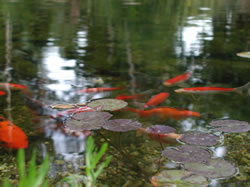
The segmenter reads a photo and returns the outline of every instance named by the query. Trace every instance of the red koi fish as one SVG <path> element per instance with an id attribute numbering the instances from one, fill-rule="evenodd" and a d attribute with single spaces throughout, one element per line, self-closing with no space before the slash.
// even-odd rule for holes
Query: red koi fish
<path id="1" fill-rule="evenodd" d="M 114 99 L 123 100 L 132 100 L 137 99 L 144 96 L 143 95 L 143 94 L 128 95 L 125 95 L 121 94 L 115 97 L 117 98 Z"/>
<path id="2" fill-rule="evenodd" d="M 186 81 L 192 74 L 192 72 L 189 72 L 185 73 L 181 75 L 179 75 L 163 82 L 163 85 L 167 86 L 171 86 L 178 83 Z"/>
<path id="3" fill-rule="evenodd" d="M 0 90 L 0 96 L 6 95 L 6 92 Z"/>
<path id="4" fill-rule="evenodd" d="M 23 130 L 5 118 L 0 116 L 0 145 L 6 148 L 14 149 L 27 148 L 28 146 L 28 142 L 26 134 L 22 131 Z"/>
<path id="5" fill-rule="evenodd" d="M 27 86 L 19 84 L 9 83 L 0 83 L 0 89 L 4 89 L 9 86 L 11 90 L 22 90 L 27 89 Z"/>
<path id="6" fill-rule="evenodd" d="M 167 119 L 172 118 L 178 120 L 183 119 L 189 117 L 200 117 L 200 113 L 186 110 L 178 110 L 174 108 L 164 107 L 155 108 L 148 110 L 142 110 L 136 109 L 129 107 L 127 107 L 127 110 L 137 113 L 140 117 L 158 117 L 161 119 Z"/>
<path id="7" fill-rule="evenodd" d="M 160 93 L 154 96 L 150 99 L 149 100 L 144 106 L 144 108 L 148 108 L 148 107 L 157 105 L 161 103 L 166 99 L 169 97 L 169 93 L 163 92 L 164 93 Z"/>
<path id="8" fill-rule="evenodd" d="M 136 131 L 137 136 L 139 136 L 143 134 L 147 135 L 147 136 L 156 141 L 161 142 L 167 144 L 174 144 L 178 143 L 177 140 L 178 139 L 182 136 L 181 135 L 176 133 L 161 133 L 163 134 L 149 132 L 147 129 L 148 128 L 138 128 Z"/>
<path id="9" fill-rule="evenodd" d="M 220 93 L 229 92 L 236 92 L 240 93 L 244 90 L 242 89 L 249 88 L 250 86 L 250 82 L 248 82 L 248 83 L 240 87 L 234 88 L 229 88 L 213 87 L 199 87 L 187 88 L 183 88 L 175 90 L 176 93 L 187 93 L 191 94 L 200 93 L 198 94 L 203 93 L 218 93 L 222 92 Z"/>
<path id="10" fill-rule="evenodd" d="M 90 88 L 79 90 L 78 89 L 77 93 L 82 92 L 88 93 L 97 92 L 103 92 L 107 91 L 120 90 L 124 88 L 122 87 L 117 87 L 111 88 L 103 87 L 100 87 L 96 88 Z"/>

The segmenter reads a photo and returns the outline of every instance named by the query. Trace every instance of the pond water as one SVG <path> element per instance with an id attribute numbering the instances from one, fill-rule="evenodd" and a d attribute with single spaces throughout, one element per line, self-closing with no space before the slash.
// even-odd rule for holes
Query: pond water
<path id="1" fill-rule="evenodd" d="M 220 139 L 218 144 L 206 147 L 214 158 L 222 158 L 233 164 L 237 169 L 233 176 L 208 179 L 209 186 L 249 186 L 249 132 L 239 133 L 225 133 L 214 130 L 209 124 L 212 120 L 226 119 L 246 121 L 250 122 L 250 95 L 249 88 L 241 94 L 233 92 L 218 94 L 184 94 L 173 91 L 183 87 L 217 86 L 218 87 L 233 88 L 242 86 L 250 81 L 250 59 L 237 56 L 237 53 L 250 51 L 250 0 L 242 0 L 111 0 L 6 0 L 0 2 L 0 82 L 10 82 L 27 86 L 30 91 L 25 93 L 4 87 L 7 94 L 0 97 L 0 116 L 7 118 L 22 129 L 28 135 L 29 144 L 26 153 L 28 158 L 33 149 L 38 149 L 41 158 L 48 152 L 52 163 L 49 175 L 54 187 L 61 178 L 72 173 L 83 174 L 85 141 L 88 134 L 82 131 L 74 135 L 65 132 L 62 123 L 62 118 L 53 118 L 59 110 L 48 107 L 54 104 L 68 104 L 85 103 L 94 99 L 113 98 L 121 94 L 128 95 L 143 94 L 142 98 L 127 101 L 129 106 L 140 109 L 152 96 L 162 92 L 169 92 L 169 97 L 157 107 L 168 107 L 199 112 L 201 117 L 187 117 L 178 120 L 173 118 L 160 119 L 156 116 L 147 118 L 142 117 L 128 110 L 114 111 L 112 119 L 131 119 L 140 122 L 144 128 L 156 125 L 165 125 L 175 128 L 177 134 L 183 134 L 193 130 L 217 135 Z M 138 130 L 120 133 L 99 129 L 90 132 L 99 146 L 106 141 L 110 142 L 107 154 L 113 156 L 112 160 L 98 180 L 98 186 L 152 186 L 149 178 L 164 170 L 183 169 L 183 165 L 162 156 L 162 149 L 170 145 L 160 143 L 147 136 L 138 136 Z M 16 153 L 0 147 L 0 158 L 1 180 L 5 177 L 15 180 L 16 170 L 14 165 Z M 168 87 L 163 85 L 164 81 L 186 72 L 192 72 L 191 76 L 186 82 Z M 92 87 L 124 88 L 108 92 L 80 93 L 75 91 Z"/>

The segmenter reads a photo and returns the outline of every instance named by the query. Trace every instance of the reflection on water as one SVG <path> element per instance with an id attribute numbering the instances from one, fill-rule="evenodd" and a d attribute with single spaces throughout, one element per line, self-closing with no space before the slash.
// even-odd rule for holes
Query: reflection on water
<path id="1" fill-rule="evenodd" d="M 214 156 L 217 157 L 224 157 L 226 154 L 226 147 L 224 146 L 219 146 L 221 147 L 217 147 L 214 152 Z"/>
<path id="2" fill-rule="evenodd" d="M 209 15 L 207 14 L 203 14 L 203 13 L 196 16 L 191 16 L 186 18 L 185 26 L 179 28 L 178 35 L 180 40 L 182 41 L 183 49 L 180 50 L 181 47 L 177 47 L 176 50 L 177 55 L 179 56 L 183 53 L 187 56 L 199 56 L 203 52 L 204 42 L 204 41 L 213 39 L 213 33 L 212 18 L 207 16 Z"/>
<path id="3" fill-rule="evenodd" d="M 80 132 L 74 134 L 74 133 L 67 132 L 63 127 L 62 124 L 56 124 L 54 120 L 49 119 L 43 121 L 44 125 L 45 136 L 52 139 L 53 143 L 54 151 L 56 155 L 62 155 L 65 160 L 69 161 L 75 158 L 82 157 L 82 153 L 86 152 L 85 151 L 85 143 L 87 138 L 89 134 L 88 133 Z"/>
<path id="4" fill-rule="evenodd" d="M 114 0 L 104 1 L 91 0 L 53 1 L 45 1 L 27 0 L 9 4 L 0 2 L 1 19 L 0 26 L 0 67 L 3 72 L 6 52 L 5 41 L 12 41 L 13 51 L 25 51 L 18 55 L 12 54 L 11 71 L 11 76 L 16 83 L 26 82 L 30 88 L 34 88 L 34 99 L 39 98 L 39 102 L 47 104 L 66 103 L 83 103 L 92 99 L 114 97 L 120 92 L 92 93 L 76 93 L 77 90 L 93 87 L 113 87 L 117 85 L 122 85 L 126 87 L 123 94 L 140 93 L 150 89 L 153 90 L 153 95 L 163 91 L 170 92 L 170 96 L 163 106 L 183 108 L 193 110 L 201 113 L 201 119 L 167 120 L 160 123 L 172 126 L 177 129 L 178 133 L 182 133 L 193 130 L 207 132 L 211 130 L 207 123 L 213 119 L 235 119 L 250 120 L 249 111 L 249 99 L 244 95 L 206 96 L 196 97 L 173 94 L 174 87 L 167 88 L 162 85 L 162 77 L 173 77 L 186 71 L 193 71 L 193 76 L 185 83 L 185 87 L 193 87 L 201 84 L 205 85 L 238 86 L 242 85 L 249 81 L 249 61 L 239 58 L 235 54 L 249 49 L 249 11 L 250 4 L 248 0 L 235 1 L 195 0 L 186 1 L 180 0 L 162 0 L 156 1 L 124 0 L 118 1 Z M 45 137 L 52 139 L 51 146 L 55 154 L 55 159 L 59 158 L 73 163 L 78 169 L 82 163 L 75 162 L 85 150 L 86 134 L 80 133 L 76 136 L 65 133 L 62 127 L 58 128 L 55 120 L 48 119 L 51 110 L 47 110 L 47 120 L 34 125 L 44 127 Z M 143 138 L 139 138 L 132 135 L 127 137 L 125 132 L 123 140 L 134 146 L 131 150 L 141 162 L 147 153 L 153 160 L 159 160 L 160 148 L 145 143 Z M 116 182 L 118 187 L 124 184 L 131 168 L 126 168 L 127 164 L 119 155 L 117 161 L 119 166 L 124 161 L 126 170 L 117 167 L 113 170 L 118 171 L 127 177 Z M 222 144 L 212 149 L 215 157 L 224 157 L 228 154 L 226 145 Z M 7 37 L 9 25 L 5 25 L 7 12 L 12 29 L 12 39 Z M 30 82 L 40 78 L 47 81 L 34 86 Z M 154 121 L 139 119 L 147 126 L 153 125 Z M 3 116 L 5 114 L 6 106 L 4 100 L 1 104 Z M 125 118 L 133 116 L 127 113 L 119 114 Z M 213 181 L 212 186 L 220 185 L 218 181 Z M 147 98 L 138 102 L 144 103 Z M 55 174 L 58 168 L 53 167 Z M 0 77 L 3 81 L 7 77 Z M 110 135 L 109 139 L 115 138 Z M 18 95 L 20 101 L 22 96 Z"/>
<path id="5" fill-rule="evenodd" d="M 66 60 L 61 57 L 60 56 L 59 52 L 60 48 L 58 47 L 53 46 L 49 46 L 45 48 L 44 47 L 43 53 L 44 59 L 41 66 L 42 66 L 43 72 L 43 77 L 45 77 L 55 82 L 47 85 L 46 86 L 49 90 L 53 91 L 60 100 L 65 101 L 70 101 L 71 98 L 69 94 L 72 88 L 71 83 L 75 82 L 77 77 L 74 70 L 68 69 L 69 68 L 74 68 L 76 64 L 76 60 Z"/>

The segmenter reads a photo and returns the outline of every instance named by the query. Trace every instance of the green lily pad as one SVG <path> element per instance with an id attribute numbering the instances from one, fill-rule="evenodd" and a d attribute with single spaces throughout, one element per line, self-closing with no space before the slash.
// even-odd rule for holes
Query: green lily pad
<path id="1" fill-rule="evenodd" d="M 109 119 L 113 116 L 110 113 L 106 112 L 100 112 L 92 111 L 90 112 L 84 112 L 78 113 L 72 116 L 72 118 L 68 119 L 65 123 L 65 127 L 75 131 L 90 130 L 100 129 L 108 119 Z"/>
<path id="2" fill-rule="evenodd" d="M 156 187 L 167 187 L 165 186 L 174 187 L 198 187 L 204 187 L 208 186 L 208 182 L 206 178 L 203 176 L 197 175 L 191 172 L 183 170 L 164 170 L 152 177 L 151 178 L 150 180 L 153 186 Z"/>
<path id="3" fill-rule="evenodd" d="M 228 132 L 233 132 L 237 133 L 242 132 L 246 132 L 250 130 L 250 124 L 248 122 L 236 120 L 218 120 L 210 122 L 210 125 L 214 127 L 217 131 Z"/>
<path id="4" fill-rule="evenodd" d="M 173 160 L 179 162 L 185 162 L 183 163 L 190 162 L 201 162 L 199 163 L 205 162 L 211 158 L 211 157 L 210 153 L 206 150 L 198 146 L 184 145 L 180 145 L 182 146 L 172 147 L 168 147 L 162 151 L 162 155 L 165 157 L 166 157 L 171 160 Z"/>
<path id="5" fill-rule="evenodd" d="M 201 132 L 196 131 L 192 132 L 189 132 L 181 136 L 180 140 L 188 144 L 203 146 L 211 146 L 216 144 L 219 138 L 219 137 L 212 134 Z"/>
<path id="6" fill-rule="evenodd" d="M 210 178 L 224 178 L 232 176 L 236 173 L 237 169 L 232 164 L 227 161 L 220 158 L 215 158 L 217 159 L 211 159 L 209 160 L 205 163 L 185 163 L 184 165 L 185 169 L 194 173 Z"/>
<path id="7" fill-rule="evenodd" d="M 236 54 L 237 56 L 245 58 L 250 58 L 250 51 L 246 52 L 241 52 Z"/>
<path id="8" fill-rule="evenodd" d="M 114 120 L 110 120 L 106 121 L 104 125 L 103 126 L 104 129 L 112 131 L 121 132 L 125 132 L 135 130 L 142 126 L 142 124 L 137 121 L 133 121 L 129 119 L 116 119 Z"/>
<path id="9" fill-rule="evenodd" d="M 102 110 L 111 111 L 113 111 L 121 109 L 127 106 L 128 103 L 122 100 L 112 99 L 98 99 L 100 100 L 95 100 L 90 102 L 88 105 L 89 107 L 93 108 L 97 108 L 101 107 Z"/>

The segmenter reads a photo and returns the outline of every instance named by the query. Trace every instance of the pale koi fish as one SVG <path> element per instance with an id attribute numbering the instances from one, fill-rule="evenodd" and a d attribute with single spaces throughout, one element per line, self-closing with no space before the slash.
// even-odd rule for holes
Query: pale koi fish
<path id="1" fill-rule="evenodd" d="M 171 86 L 178 83 L 186 81 L 192 74 L 192 72 L 189 72 L 185 73 L 181 75 L 179 75 L 163 82 L 163 85 L 167 86 Z"/>
<path id="2" fill-rule="evenodd" d="M 168 144 L 174 144 L 178 143 L 177 140 L 178 139 L 182 136 L 181 135 L 176 133 L 155 133 L 151 132 L 146 128 L 138 128 L 136 131 L 137 136 L 139 136 L 143 134 L 147 135 L 147 136 L 156 141 Z"/>
<path id="3" fill-rule="evenodd" d="M 105 87 L 99 87 L 95 88 L 90 88 L 79 90 L 78 89 L 77 93 L 82 92 L 88 93 L 95 92 L 103 92 L 107 91 L 120 90 L 124 88 L 122 87 L 115 87 L 111 88 Z"/>
<path id="4" fill-rule="evenodd" d="M 244 89 L 249 88 L 250 88 L 250 82 L 248 82 L 248 83 L 240 87 L 234 88 L 230 88 L 214 87 L 197 87 L 187 88 L 183 88 L 175 90 L 176 93 L 181 93 L 194 94 L 199 93 L 197 94 L 206 93 L 218 93 L 222 92 L 220 93 L 231 92 L 236 92 L 241 93 Z"/>

